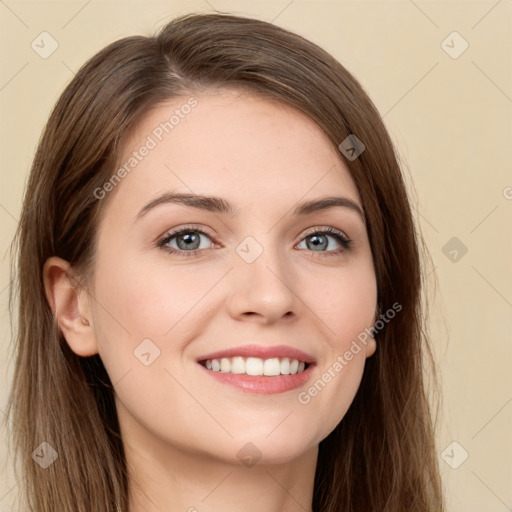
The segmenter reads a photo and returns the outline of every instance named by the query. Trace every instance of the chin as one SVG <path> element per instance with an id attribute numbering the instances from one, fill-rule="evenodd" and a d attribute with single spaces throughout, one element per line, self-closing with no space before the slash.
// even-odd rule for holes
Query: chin
<path id="1" fill-rule="evenodd" d="M 272 465 L 289 463 L 304 455 L 304 454 L 319 445 L 312 438 L 308 443 L 307 432 L 300 429 L 294 428 L 293 431 L 282 429 L 279 433 L 277 430 L 269 435 L 269 432 L 255 436 L 246 435 L 242 436 L 243 442 L 235 442 L 237 450 L 237 458 L 244 464 L 246 456 L 249 460 L 258 458 L 258 465 L 267 464 Z"/>

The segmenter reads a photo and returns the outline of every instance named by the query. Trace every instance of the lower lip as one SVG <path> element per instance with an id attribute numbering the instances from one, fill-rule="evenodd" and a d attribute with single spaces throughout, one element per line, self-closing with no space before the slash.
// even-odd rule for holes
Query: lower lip
<path id="1" fill-rule="evenodd" d="M 303 386 L 309 379 L 315 365 L 311 364 L 303 372 L 291 375 L 269 376 L 252 376 L 245 374 L 238 374 L 226 373 L 210 370 L 199 364 L 200 367 L 212 377 L 221 382 L 239 389 L 246 392 L 262 394 L 276 394 L 292 390 Z"/>

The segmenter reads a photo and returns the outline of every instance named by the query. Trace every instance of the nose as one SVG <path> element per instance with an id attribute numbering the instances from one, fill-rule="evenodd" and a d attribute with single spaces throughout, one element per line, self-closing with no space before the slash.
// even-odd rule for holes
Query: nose
<path id="1" fill-rule="evenodd" d="M 255 260 L 245 259 L 242 252 L 234 254 L 234 268 L 229 274 L 230 281 L 228 285 L 227 308 L 232 317 L 239 320 L 243 319 L 265 324 L 273 323 L 282 318 L 291 319 L 297 316 L 302 303 L 297 294 L 297 280 L 292 268 L 278 248 L 267 245 Z"/>

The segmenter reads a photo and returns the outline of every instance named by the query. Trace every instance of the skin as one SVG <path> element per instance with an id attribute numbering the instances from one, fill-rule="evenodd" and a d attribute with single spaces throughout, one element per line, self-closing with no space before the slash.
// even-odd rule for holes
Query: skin
<path id="1" fill-rule="evenodd" d="M 46 261 L 44 272 L 47 295 L 71 350 L 82 357 L 99 353 L 115 388 L 117 410 L 132 479 L 130 512 L 185 511 L 311 511 L 314 478 L 319 444 L 343 418 L 359 387 L 366 358 L 375 353 L 375 340 L 370 340 L 307 405 L 299 402 L 298 395 L 320 378 L 350 347 L 357 335 L 374 324 L 377 304 L 376 280 L 366 226 L 360 215 L 347 207 L 337 207 L 294 218 L 291 211 L 300 202 L 333 195 L 348 197 L 362 207 L 358 191 L 339 152 L 310 118 L 286 105 L 241 90 L 223 89 L 195 94 L 198 104 L 103 200 L 93 278 L 85 290 L 71 287 L 69 263 L 55 256 Z M 313 355 L 317 363 L 307 384 L 298 389 L 272 395 L 249 393 L 218 382 L 197 365 L 198 356 L 248 343 L 267 345 L 287 344 Z M 162 204 L 136 220 L 139 210 L 156 196 L 169 191 L 221 196 L 239 208 L 237 216 L 209 212 L 182 205 Z M 151 110 L 128 139 L 122 161 L 143 144 L 149 134 L 188 99 L 176 98 Z M 156 243 L 172 230 L 190 225 L 208 232 L 201 236 L 201 253 L 193 256 L 170 254 Z M 307 235 L 329 226 L 343 232 L 352 242 L 352 247 L 339 255 L 329 254 L 343 246 L 328 233 L 326 248 L 307 247 Z M 235 250 L 248 235 L 255 239 L 264 252 L 250 265 Z M 134 356 L 134 350 L 147 338 L 159 348 L 161 354 L 147 367 Z M 262 458 L 251 468 L 243 464 L 236 453 L 249 442 L 256 446 L 244 449 Z M 170 246 L 178 249 L 176 237 Z"/>

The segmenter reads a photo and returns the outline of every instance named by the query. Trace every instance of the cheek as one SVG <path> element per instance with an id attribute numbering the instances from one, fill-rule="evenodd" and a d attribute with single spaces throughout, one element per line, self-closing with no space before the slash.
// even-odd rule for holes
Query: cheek
<path id="1" fill-rule="evenodd" d="M 355 287 L 351 289 L 347 287 L 333 300 L 330 321 L 330 325 L 332 330 L 330 339 L 334 347 L 338 351 L 345 351 L 350 344 L 354 340 L 367 329 L 373 325 L 375 318 L 377 294 L 373 286 L 369 283 L 359 282 Z"/>
<path id="2" fill-rule="evenodd" d="M 194 271 L 181 265 L 176 265 L 171 269 L 165 262 L 149 265 L 141 259 L 127 259 L 99 267 L 96 290 L 100 301 L 106 311 L 99 311 L 109 328 L 116 330 L 122 324 L 125 338 L 128 333 L 132 343 L 137 343 L 146 338 L 161 340 L 168 336 L 172 337 L 172 329 L 181 330 L 199 311 L 198 306 L 201 300 L 220 278 L 222 273 L 211 271 Z"/>
<path id="3" fill-rule="evenodd" d="M 328 276 L 324 279 L 317 280 L 318 286 L 311 290 L 313 295 L 312 300 L 320 317 L 324 322 L 327 328 L 327 336 L 332 346 L 338 351 L 344 350 L 358 335 L 373 325 L 375 318 L 377 298 L 377 288 L 375 275 L 372 266 L 368 264 L 363 264 L 339 272 L 338 276 L 334 275 Z"/>
<path id="4" fill-rule="evenodd" d="M 317 437 L 323 439 L 338 425 L 351 405 L 359 387 L 363 373 L 366 359 L 366 343 L 369 338 L 369 328 L 374 325 L 377 296 L 376 280 L 372 265 L 364 264 L 339 273 L 338 279 L 320 280 L 317 284 L 323 284 L 323 288 L 317 287 L 314 292 L 314 302 L 317 306 L 316 312 L 323 322 L 327 344 L 318 365 L 316 377 L 307 388 L 303 389 L 298 396 L 298 403 L 312 415 L 320 419 L 316 423 Z"/>

